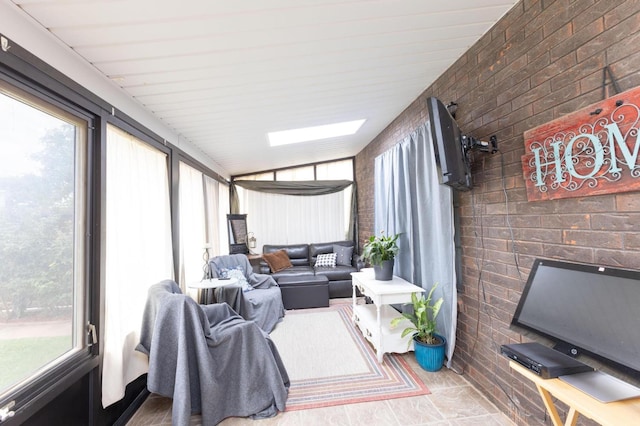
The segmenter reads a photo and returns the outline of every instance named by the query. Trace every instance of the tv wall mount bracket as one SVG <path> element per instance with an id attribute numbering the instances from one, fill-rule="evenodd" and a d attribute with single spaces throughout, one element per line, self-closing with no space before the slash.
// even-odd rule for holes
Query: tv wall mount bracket
<path id="1" fill-rule="evenodd" d="M 488 142 L 480 140 L 470 136 L 462 135 L 462 142 L 465 153 L 468 153 L 468 151 L 478 151 L 493 154 L 498 151 L 497 144 L 497 138 L 494 134 L 490 137 Z"/>

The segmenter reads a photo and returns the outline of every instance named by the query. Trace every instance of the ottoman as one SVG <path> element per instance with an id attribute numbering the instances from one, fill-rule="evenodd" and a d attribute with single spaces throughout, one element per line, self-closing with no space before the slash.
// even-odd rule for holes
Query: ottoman
<path id="1" fill-rule="evenodd" d="M 299 276 L 292 276 L 279 278 L 277 282 L 280 288 L 285 309 L 297 309 L 321 307 L 329 307 L 329 298 L 328 277 L 321 275 L 301 275 Z"/>

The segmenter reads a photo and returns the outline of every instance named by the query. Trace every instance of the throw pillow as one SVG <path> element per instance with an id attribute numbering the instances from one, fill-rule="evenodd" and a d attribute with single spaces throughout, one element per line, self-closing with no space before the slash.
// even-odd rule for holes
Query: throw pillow
<path id="1" fill-rule="evenodd" d="M 336 265 L 336 253 L 330 253 L 326 254 L 321 254 L 317 255 L 316 259 L 316 263 L 315 266 L 318 267 L 335 267 Z"/>
<path id="2" fill-rule="evenodd" d="M 287 268 L 292 267 L 292 265 L 287 253 L 285 250 L 281 250 L 271 253 L 266 253 L 262 255 L 262 257 L 270 267 L 272 273 L 278 272 Z"/>
<path id="3" fill-rule="evenodd" d="M 352 266 L 353 246 L 348 247 L 339 245 L 333 245 L 333 252 L 337 255 L 336 260 L 337 265 L 348 266 Z"/>
<path id="4" fill-rule="evenodd" d="M 253 287 L 250 285 L 245 277 L 244 272 L 242 266 L 238 266 L 230 269 L 222 269 L 220 275 L 224 278 L 233 278 L 237 280 L 239 285 L 242 287 L 243 291 L 248 291 L 253 290 Z"/>

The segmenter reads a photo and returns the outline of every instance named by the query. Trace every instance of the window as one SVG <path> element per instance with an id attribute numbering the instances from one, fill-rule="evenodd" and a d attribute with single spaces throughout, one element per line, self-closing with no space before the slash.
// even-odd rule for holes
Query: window
<path id="1" fill-rule="evenodd" d="M 338 180 L 340 179 L 353 180 L 353 161 L 349 159 L 330 162 L 321 163 L 316 165 L 316 180 Z"/>
<path id="2" fill-rule="evenodd" d="M 58 106 L 37 98 L 0 80 L 0 200 L 0 347 L 0 399 L 28 384 L 87 347 L 85 337 L 87 318 L 85 265 L 87 146 L 89 123 Z"/>
<path id="3" fill-rule="evenodd" d="M 314 166 L 302 166 L 304 167 L 290 168 L 280 170 L 276 172 L 276 181 L 292 181 L 311 180 L 315 180 L 314 171 Z"/>
<path id="4" fill-rule="evenodd" d="M 237 180 L 295 181 L 308 180 L 354 180 L 353 162 L 353 158 L 322 162 L 310 165 L 291 167 L 281 169 L 273 171 L 265 171 L 252 174 L 236 176 L 232 179 Z"/>
<path id="5" fill-rule="evenodd" d="M 180 282 L 185 290 L 189 291 L 188 284 L 199 281 L 204 277 L 204 263 L 203 254 L 206 247 L 211 247 L 206 234 L 205 195 L 203 184 L 203 174 L 199 171 L 183 162 L 180 162 L 179 173 L 180 173 L 179 186 L 180 208 Z M 198 292 L 189 292 L 193 295 Z"/>
<path id="6" fill-rule="evenodd" d="M 264 180 L 269 181 L 274 180 L 274 172 L 263 172 L 265 173 L 261 173 L 250 175 L 244 175 L 240 177 L 239 178 L 239 179 L 246 180 Z"/>
<path id="7" fill-rule="evenodd" d="M 292 244 L 312 241 L 317 242 L 350 239 L 352 230 L 351 218 L 353 214 L 352 207 L 353 185 L 337 193 L 311 197 L 278 194 L 248 190 L 238 185 L 235 189 L 237 193 L 239 212 L 247 214 L 248 227 L 259 242 L 256 250 L 260 253 L 263 244 Z M 250 175 L 237 176 L 237 180 L 272 180 L 275 172 L 275 181 L 353 180 L 353 158 L 344 159 L 281 169 L 274 172 L 261 172 Z"/>
<path id="8" fill-rule="evenodd" d="M 105 284 L 104 353 L 102 375 L 102 403 L 105 408 L 124 397 L 126 385 L 148 370 L 148 358 L 135 350 L 139 337 L 148 288 L 162 279 L 173 279 L 173 264 L 169 184 L 167 154 L 129 133 L 109 123 L 107 130 Z"/>
<path id="9" fill-rule="evenodd" d="M 198 291 L 189 290 L 189 284 L 203 279 L 207 259 L 222 253 L 222 249 L 227 253 L 228 241 L 226 214 L 229 210 L 229 194 L 228 187 L 185 163 L 180 161 L 179 197 L 180 201 L 180 284 L 191 295 L 195 297 Z"/>

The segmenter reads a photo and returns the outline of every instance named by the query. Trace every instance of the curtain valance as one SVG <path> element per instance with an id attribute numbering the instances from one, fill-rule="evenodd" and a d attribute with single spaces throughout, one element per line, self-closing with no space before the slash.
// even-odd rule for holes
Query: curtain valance
<path id="1" fill-rule="evenodd" d="M 236 185 L 246 189 L 255 191 L 290 195 L 309 196 L 323 195 L 341 191 L 354 183 L 348 180 L 333 180 L 311 181 L 267 181 L 245 180 L 232 181 L 232 185 Z"/>

